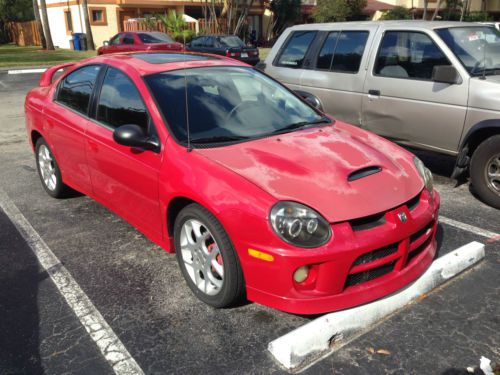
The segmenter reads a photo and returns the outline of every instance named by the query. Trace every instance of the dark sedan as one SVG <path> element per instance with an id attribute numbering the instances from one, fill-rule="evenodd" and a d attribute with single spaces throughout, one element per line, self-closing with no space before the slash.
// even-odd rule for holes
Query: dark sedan
<path id="1" fill-rule="evenodd" d="M 244 42 L 238 37 L 234 35 L 207 35 L 194 38 L 185 48 L 189 51 L 216 54 L 236 59 L 251 65 L 256 65 L 259 61 L 259 53 L 257 48 L 246 46 Z"/>

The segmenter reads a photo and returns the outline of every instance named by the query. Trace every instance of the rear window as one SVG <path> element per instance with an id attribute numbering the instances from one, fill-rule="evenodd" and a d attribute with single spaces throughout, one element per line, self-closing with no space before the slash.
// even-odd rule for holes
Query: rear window
<path id="1" fill-rule="evenodd" d="M 293 33 L 286 43 L 286 44 L 277 61 L 277 65 L 282 66 L 294 68 L 298 68 L 302 66 L 304 58 L 317 33 L 316 31 L 298 31 Z"/>
<path id="2" fill-rule="evenodd" d="M 153 33 L 139 33 L 138 35 L 141 41 L 146 44 L 168 43 L 174 43 L 174 41 L 171 37 L 164 33 L 159 32 L 155 32 Z"/>
<path id="3" fill-rule="evenodd" d="M 244 43 L 239 37 L 235 36 L 226 36 L 224 37 L 220 37 L 218 40 L 222 47 L 242 47 L 246 45 Z"/>
<path id="4" fill-rule="evenodd" d="M 368 37 L 369 33 L 366 31 L 336 31 L 330 33 L 324 43 L 317 58 L 316 67 L 318 69 L 336 71 L 334 72 L 354 73 L 358 72 Z"/>

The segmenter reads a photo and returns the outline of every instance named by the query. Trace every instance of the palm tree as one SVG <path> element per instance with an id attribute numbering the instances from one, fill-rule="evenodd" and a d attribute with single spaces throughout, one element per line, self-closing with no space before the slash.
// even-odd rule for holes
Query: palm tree
<path id="1" fill-rule="evenodd" d="M 38 0 L 32 0 L 33 8 L 34 12 L 35 20 L 40 37 L 43 50 L 47 48 L 47 45 L 45 37 L 41 20 L 40 16 L 40 12 L 38 4 Z"/>
<path id="2" fill-rule="evenodd" d="M 86 30 L 87 48 L 90 50 L 95 50 L 95 46 L 92 34 L 89 15 L 88 6 L 87 0 L 82 0 L 82 9 L 84 17 L 85 29 Z"/>
<path id="3" fill-rule="evenodd" d="M 432 16 L 431 21 L 434 21 L 439 11 L 441 4 L 441 0 L 437 0 L 436 6 L 434 12 Z"/>
<path id="4" fill-rule="evenodd" d="M 40 7 L 42 15 L 42 23 L 44 31 L 46 42 L 46 49 L 49 50 L 54 50 L 54 47 L 51 35 L 51 33 L 48 20 L 46 2 L 45 0 L 40 0 Z"/>

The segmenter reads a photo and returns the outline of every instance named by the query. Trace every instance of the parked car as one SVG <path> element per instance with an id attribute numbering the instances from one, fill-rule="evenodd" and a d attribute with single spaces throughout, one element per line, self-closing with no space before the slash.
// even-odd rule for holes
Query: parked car
<path id="1" fill-rule="evenodd" d="M 141 31 L 139 32 L 125 32 L 119 33 L 111 38 L 109 41 L 105 41 L 103 46 L 99 47 L 97 51 L 98 55 L 123 52 L 157 51 L 184 51 L 184 44 L 176 42 L 168 35 L 161 32 L 149 32 Z"/>
<path id="2" fill-rule="evenodd" d="M 188 51 L 215 54 L 232 58 L 239 60 L 251 65 L 255 65 L 260 61 L 258 48 L 247 46 L 238 36 L 232 35 L 206 35 L 195 38 L 185 47 Z"/>
<path id="3" fill-rule="evenodd" d="M 236 302 L 245 296 L 251 300 L 293 313 L 312 314 L 340 309 L 374 300 L 401 288 L 419 276 L 431 263 L 436 252 L 436 230 L 440 197 L 433 189 L 431 172 L 415 156 L 395 144 L 366 131 L 326 116 L 273 79 L 238 61 L 209 55 L 161 53 L 107 55 L 51 68 L 43 74 L 39 86 L 28 93 L 25 106 L 27 131 L 43 187 L 50 196 L 60 198 L 71 187 L 93 198 L 118 214 L 167 251 L 174 252 L 187 283 L 197 297 L 211 306 L 222 307 Z M 63 74 L 54 79 L 54 73 L 63 66 L 68 68 Z"/>
<path id="4" fill-rule="evenodd" d="M 473 186 L 482 200 L 494 207 L 500 207 L 500 34 L 495 28 L 478 24 L 458 22 L 384 21 L 300 25 L 287 29 L 273 47 L 262 66 L 265 72 L 322 106 L 327 113 L 405 145 L 456 156 L 456 165 L 452 178 L 470 177 Z"/>

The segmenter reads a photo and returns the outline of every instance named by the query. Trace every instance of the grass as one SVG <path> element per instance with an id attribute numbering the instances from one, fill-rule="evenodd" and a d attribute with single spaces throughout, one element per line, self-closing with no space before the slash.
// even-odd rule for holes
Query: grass
<path id="1" fill-rule="evenodd" d="M 57 49 L 54 51 L 47 51 L 43 50 L 39 47 L 19 47 L 13 44 L 0 45 L 0 67 L 40 66 L 57 64 L 72 61 L 76 61 L 97 55 L 95 51 L 76 51 L 65 49 Z"/>

